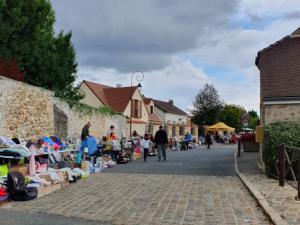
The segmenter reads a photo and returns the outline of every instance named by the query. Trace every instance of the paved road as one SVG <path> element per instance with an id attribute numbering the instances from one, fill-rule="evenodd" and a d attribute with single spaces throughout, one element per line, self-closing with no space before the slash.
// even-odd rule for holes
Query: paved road
<path id="1" fill-rule="evenodd" d="M 70 186 L 63 190 L 29 202 L 13 203 L 8 206 L 9 212 L 0 210 L 0 222 L 4 212 L 7 218 L 9 214 L 16 215 L 8 224 L 90 224 L 127 225 L 155 225 L 166 224 L 175 225 L 184 224 L 188 225 L 203 224 L 209 225 L 232 224 L 247 224 L 266 225 L 270 223 L 261 210 L 237 177 L 233 174 L 233 147 L 215 146 L 210 152 L 202 150 L 182 152 L 176 152 L 168 153 L 168 162 L 157 162 L 156 158 L 150 158 L 148 162 L 137 161 L 124 165 L 120 165 L 103 173 L 94 174 L 90 178 L 82 180 L 76 184 Z M 28 212 L 39 216 L 39 218 L 27 216 Z"/>
<path id="2" fill-rule="evenodd" d="M 197 175 L 220 176 L 235 176 L 233 161 L 233 154 L 234 150 L 233 146 L 219 145 L 215 144 L 212 150 L 208 150 L 203 146 L 200 147 L 199 150 L 190 150 L 186 152 L 185 151 L 169 152 L 167 154 L 168 161 L 164 161 L 158 162 L 157 156 L 149 157 L 147 162 L 145 163 L 141 160 L 131 163 L 116 167 L 110 170 L 104 171 L 107 173 L 127 173 L 150 174 L 159 174 L 182 175 Z"/>

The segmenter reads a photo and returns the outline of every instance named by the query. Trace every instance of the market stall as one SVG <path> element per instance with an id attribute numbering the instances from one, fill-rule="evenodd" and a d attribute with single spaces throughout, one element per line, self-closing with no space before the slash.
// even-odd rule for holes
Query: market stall
<path id="1" fill-rule="evenodd" d="M 24 140 L 16 138 L 4 137 L 0 137 L 0 201 L 8 199 L 18 201 L 24 201 L 36 198 L 60 189 L 66 186 L 70 183 L 74 183 L 79 179 L 88 177 L 91 173 L 100 172 L 105 169 L 115 166 L 115 164 L 110 156 L 101 156 L 96 154 L 100 149 L 92 149 L 88 146 L 77 145 L 70 142 L 63 142 L 57 137 L 53 136 L 49 137 L 45 136 L 35 140 Z"/>
<path id="2" fill-rule="evenodd" d="M 207 132 L 205 133 L 213 133 L 213 134 L 217 133 L 221 136 L 225 136 L 223 135 L 227 132 L 228 133 L 236 131 L 234 130 L 236 129 L 229 126 L 222 122 L 219 122 L 211 126 L 208 126 L 205 131 Z"/>

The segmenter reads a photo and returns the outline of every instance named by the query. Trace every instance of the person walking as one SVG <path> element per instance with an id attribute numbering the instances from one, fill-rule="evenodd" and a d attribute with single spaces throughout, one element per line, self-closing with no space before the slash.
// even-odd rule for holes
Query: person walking
<path id="1" fill-rule="evenodd" d="M 155 136 L 154 141 L 157 147 L 158 155 L 158 161 L 161 161 L 161 156 L 163 155 L 165 161 L 167 160 L 166 155 L 166 146 L 168 142 L 168 139 L 166 131 L 163 128 L 163 126 L 160 126 L 158 131 L 156 132 Z"/>
<path id="2" fill-rule="evenodd" d="M 207 145 L 207 149 L 210 149 L 211 141 L 211 137 L 209 133 L 207 133 L 205 139 Z"/>
<path id="3" fill-rule="evenodd" d="M 81 136 L 81 141 L 84 141 L 89 135 L 90 137 L 89 133 L 89 129 L 91 126 L 91 122 L 88 122 L 87 125 L 86 123 L 82 129 Z"/>
<path id="4" fill-rule="evenodd" d="M 131 138 L 132 142 L 131 155 L 131 161 L 134 157 L 134 153 L 140 152 L 141 144 L 141 139 L 136 130 L 134 130 Z"/>
<path id="5" fill-rule="evenodd" d="M 149 154 L 149 150 L 151 143 L 151 141 L 148 135 L 149 134 L 145 134 L 143 141 L 142 139 L 142 143 L 144 154 L 144 162 L 146 162 L 148 154 Z"/>

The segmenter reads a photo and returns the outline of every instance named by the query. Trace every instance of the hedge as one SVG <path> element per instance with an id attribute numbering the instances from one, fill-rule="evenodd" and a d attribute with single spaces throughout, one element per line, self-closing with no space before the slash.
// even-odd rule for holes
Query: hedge
<path id="1" fill-rule="evenodd" d="M 294 147 L 300 147 L 300 123 L 294 122 L 276 122 L 266 126 L 264 130 L 263 156 L 263 159 L 268 173 L 272 171 L 277 154 L 278 145 L 283 144 L 287 146 Z M 291 155 L 289 151 L 289 155 Z"/>

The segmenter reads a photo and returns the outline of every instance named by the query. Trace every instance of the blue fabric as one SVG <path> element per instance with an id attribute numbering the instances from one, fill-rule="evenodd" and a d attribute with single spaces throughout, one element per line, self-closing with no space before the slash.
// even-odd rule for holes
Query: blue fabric
<path id="1" fill-rule="evenodd" d="M 82 141 L 80 150 L 82 154 L 84 152 L 84 148 L 87 147 L 88 149 L 88 154 L 90 155 L 94 154 L 97 150 L 98 149 L 97 147 L 97 143 L 95 138 L 90 136 L 88 137 L 83 141 Z"/>
<path id="2" fill-rule="evenodd" d="M 43 141 L 51 146 L 54 146 L 55 143 L 53 142 L 51 138 L 44 136 L 42 139 Z"/>
<path id="3" fill-rule="evenodd" d="M 56 140 L 56 144 L 57 144 L 62 147 L 65 148 L 66 146 L 66 144 L 62 142 L 60 138 L 56 136 L 55 135 Z"/>
<path id="4" fill-rule="evenodd" d="M 193 140 L 193 138 L 191 134 L 187 134 L 185 137 L 185 141 L 189 141 L 189 142 Z"/>

